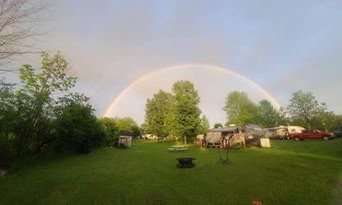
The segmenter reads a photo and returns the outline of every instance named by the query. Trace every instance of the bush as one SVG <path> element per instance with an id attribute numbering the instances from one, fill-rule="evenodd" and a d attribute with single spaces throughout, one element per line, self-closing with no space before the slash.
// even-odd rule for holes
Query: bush
<path id="1" fill-rule="evenodd" d="M 102 134 L 104 135 L 104 144 L 107 145 L 112 146 L 116 146 L 119 136 L 119 130 L 116 123 L 115 119 L 106 117 L 98 120 L 98 122 L 100 125 Z"/>
<path id="2" fill-rule="evenodd" d="M 9 142 L 8 140 L 2 137 L 0 137 L 0 171 L 1 169 L 5 169 L 5 170 L 9 168 L 10 155 Z"/>
<path id="3" fill-rule="evenodd" d="M 97 121 L 92 109 L 89 105 L 85 105 L 76 103 L 71 103 L 62 108 L 60 113 L 55 121 L 56 135 L 56 139 L 54 147 L 54 151 L 69 152 L 73 152 L 88 153 L 91 147 L 101 145 L 104 137 L 103 133 L 101 131 L 99 123 Z"/>

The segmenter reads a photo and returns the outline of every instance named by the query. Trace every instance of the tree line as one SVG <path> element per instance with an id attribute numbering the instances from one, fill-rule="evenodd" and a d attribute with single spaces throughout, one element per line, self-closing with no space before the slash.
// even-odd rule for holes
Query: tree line
<path id="1" fill-rule="evenodd" d="M 308 129 L 312 129 L 314 128 L 324 130 L 330 130 L 342 126 L 341 115 L 336 115 L 331 111 L 328 110 L 326 103 L 319 102 L 312 92 L 299 90 L 293 93 L 288 105 L 286 108 L 282 107 L 278 110 L 274 108 L 270 102 L 266 100 L 262 100 L 257 104 L 253 103 L 244 92 L 235 91 L 227 95 L 224 108 L 223 108 L 226 113 L 228 121 L 227 124 L 247 124 L 251 123 L 260 125 L 262 127 L 274 127 L 282 125 L 296 125 L 304 127 Z"/>
<path id="2" fill-rule="evenodd" d="M 329 130 L 342 126 L 342 115 L 335 115 L 332 111 L 328 111 L 327 105 L 318 101 L 314 95 L 310 92 L 300 90 L 293 93 L 289 104 L 286 108 L 282 107 L 279 110 L 274 108 L 270 101 L 264 99 L 255 104 L 244 91 L 234 91 L 227 94 L 224 104 L 223 110 L 226 114 L 227 120 L 225 126 L 232 124 L 240 125 L 249 124 L 256 124 L 264 128 L 268 128 L 283 125 L 296 125 L 311 129 Z M 143 131 L 160 137 L 175 136 L 192 139 L 198 134 L 205 134 L 210 126 L 207 118 L 203 115 L 200 119 L 201 111 L 198 106 L 200 99 L 192 83 L 188 81 L 178 81 L 173 86 L 172 93 L 168 93 L 164 91 L 160 90 L 151 99 L 147 99 L 145 113 L 145 120 Z M 215 123 L 214 128 L 220 128 L 224 126 L 221 122 Z"/>
<path id="3" fill-rule="evenodd" d="M 120 134 L 135 136 L 140 136 L 140 127 L 130 118 L 97 118 L 87 96 L 81 93 L 71 92 L 76 83 L 76 77 L 68 75 L 68 64 L 64 57 L 59 53 L 51 56 L 46 52 L 42 52 L 41 57 L 41 67 L 37 69 L 30 65 L 23 65 L 19 70 L 20 84 L 16 85 L 7 83 L 1 80 L 0 85 L 0 168 L 5 166 L 10 159 L 44 151 L 73 153 L 77 152 L 86 153 L 90 151 L 90 148 L 103 145 L 113 145 Z"/>
<path id="4" fill-rule="evenodd" d="M 29 65 L 23 65 L 19 70 L 20 84 L 7 83 L 3 77 L 0 78 L 0 170 L 7 167 L 11 159 L 42 152 L 66 152 L 71 153 L 80 152 L 84 153 L 89 152 L 91 147 L 114 144 L 120 134 L 135 136 L 140 136 L 140 127 L 130 118 L 97 118 L 94 113 L 94 108 L 90 105 L 88 97 L 81 93 L 71 92 L 76 83 L 76 77 L 68 75 L 68 63 L 60 53 L 51 56 L 46 52 L 41 52 L 42 61 L 40 69 Z M 0 74 L 9 72 L 16 73 L 17 68 L 7 68 L 16 58 L 29 53 L 38 53 L 30 42 L 34 42 L 36 37 L 42 34 L 39 24 L 41 20 L 40 15 L 45 9 L 48 4 L 40 1 L 25 0 L 0 1 Z"/>

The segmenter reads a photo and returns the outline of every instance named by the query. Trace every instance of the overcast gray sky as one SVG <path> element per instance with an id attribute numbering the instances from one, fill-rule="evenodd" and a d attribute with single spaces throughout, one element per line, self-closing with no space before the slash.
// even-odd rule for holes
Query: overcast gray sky
<path id="1" fill-rule="evenodd" d="M 138 0 L 134 1 L 124 0 L 120 1 L 104 0 L 60 0 L 51 2 L 45 16 L 47 20 L 40 29 L 49 33 L 40 38 L 38 45 L 41 49 L 53 52 L 60 50 L 70 63 L 73 73 L 79 77 L 77 89 L 89 95 L 98 115 L 101 116 L 117 97 L 129 86 L 138 79 L 146 77 L 121 98 L 111 115 L 128 115 L 142 124 L 146 99 L 160 88 L 170 90 L 173 83 L 178 79 L 191 80 L 199 91 L 202 100 L 201 107 L 211 123 L 225 121 L 225 115 L 222 110 L 225 96 L 234 89 L 248 92 L 256 102 L 266 97 L 246 79 L 201 67 L 174 69 L 147 77 L 149 73 L 171 66 L 186 64 L 204 64 L 220 67 L 243 76 L 260 86 L 283 105 L 287 105 L 292 93 L 300 89 L 313 92 L 319 101 L 327 103 L 329 109 L 338 114 L 342 113 L 341 79 L 342 73 L 342 1 L 317 1 L 311 0 L 281 1 L 267 0 L 243 1 L 194 0 L 152 1 Z"/>

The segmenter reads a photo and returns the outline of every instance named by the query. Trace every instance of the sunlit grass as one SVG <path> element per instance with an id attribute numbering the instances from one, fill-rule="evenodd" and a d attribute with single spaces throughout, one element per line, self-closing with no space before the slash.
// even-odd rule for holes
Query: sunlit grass
<path id="1" fill-rule="evenodd" d="M 272 148 L 264 149 L 253 147 L 242 150 L 234 149 L 229 152 L 229 163 L 225 164 L 220 161 L 220 157 L 225 158 L 227 154 L 216 149 L 200 149 L 192 147 L 183 152 L 171 152 L 167 149 L 172 143 L 135 142 L 131 149 L 121 149 L 103 148 L 86 155 L 60 157 L 56 159 L 35 159 L 33 165 L 18 166 L 5 177 L 0 178 L 0 204 L 250 204 L 255 197 L 265 204 L 342 204 L 342 138 L 328 141 L 272 141 Z M 176 167 L 176 157 L 187 156 L 195 157 L 196 166 L 191 169 L 180 169 Z"/>

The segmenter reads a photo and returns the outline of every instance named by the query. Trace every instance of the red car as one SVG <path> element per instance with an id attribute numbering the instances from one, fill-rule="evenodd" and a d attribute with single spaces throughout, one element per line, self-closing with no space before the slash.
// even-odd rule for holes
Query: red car
<path id="1" fill-rule="evenodd" d="M 323 132 L 319 130 L 315 129 L 316 130 L 305 130 L 301 133 L 292 133 L 287 136 L 291 139 L 295 139 L 297 141 L 305 139 L 322 139 L 327 140 L 333 137 L 333 134 L 329 132 Z"/>

